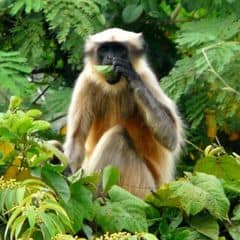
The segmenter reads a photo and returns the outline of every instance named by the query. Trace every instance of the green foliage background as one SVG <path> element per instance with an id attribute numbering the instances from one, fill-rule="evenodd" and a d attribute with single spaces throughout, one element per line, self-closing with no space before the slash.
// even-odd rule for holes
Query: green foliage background
<path id="1" fill-rule="evenodd" d="M 29 225 L 31 230 L 24 232 L 25 236 L 30 236 L 33 232 L 36 239 L 41 239 L 40 235 L 44 233 L 43 239 L 48 239 L 58 233 L 80 234 L 88 237 L 108 231 L 150 232 L 163 239 L 240 239 L 239 222 L 240 173 L 239 164 L 240 144 L 240 85 L 239 75 L 240 63 L 239 59 L 240 49 L 240 1 L 236 0 L 126 0 L 120 1 L 96 0 L 3 0 L 0 3 L 0 111 L 5 113 L 0 113 L 0 167 L 1 173 L 21 180 L 18 170 L 37 177 L 43 179 L 47 185 L 36 183 L 37 187 L 30 191 L 23 190 L 29 185 L 21 182 L 16 191 L 4 191 L 11 185 L 6 185 L 4 179 L 0 196 L 1 224 L 0 229 L 4 228 L 11 217 L 10 210 L 25 198 L 36 199 L 34 193 L 50 187 L 48 195 L 40 196 L 38 204 L 49 204 L 49 199 L 55 203 L 45 208 L 40 206 L 37 217 L 52 227 L 46 229 L 31 215 L 34 204 L 30 207 L 30 216 L 27 221 L 26 216 L 29 212 L 18 212 L 18 218 L 12 218 L 15 228 L 6 232 L 18 237 Z M 147 199 L 148 203 L 135 200 L 127 202 L 129 196 L 122 190 L 110 186 L 117 179 L 113 171 L 111 180 L 105 179 L 107 199 L 93 201 L 91 185 L 94 178 L 72 182 L 62 177 L 65 161 L 64 156 L 44 141 L 50 138 L 62 138 L 58 133 L 65 123 L 65 118 L 74 82 L 82 68 L 84 39 L 89 35 L 109 27 L 118 27 L 137 32 L 143 32 L 149 48 L 149 59 L 162 87 L 167 94 L 176 101 L 185 123 L 187 141 L 178 168 L 178 175 L 186 177 L 164 187 Z M 53 166 L 48 162 L 56 154 L 62 161 L 61 165 Z M 8 106 L 11 95 L 22 97 L 23 102 L 21 108 L 17 98 Z M 146 203 L 152 209 L 150 215 L 146 215 Z M 65 212 L 71 225 L 61 223 L 67 221 L 64 217 Z M 184 175 L 183 171 L 192 171 L 194 175 Z M 53 130 L 44 131 L 49 127 L 49 121 L 53 125 Z M 143 236 L 129 236 L 125 239 L 135 239 Z M 216 179 L 209 175 L 204 176 L 197 172 L 215 175 Z M 206 149 L 208 144 L 217 144 L 217 146 Z M 48 122 L 39 119 L 40 109 L 42 113 L 42 118 Z M 115 191 L 124 199 L 117 199 Z M 5 206 L 4 199 L 12 200 Z M 77 205 L 77 211 L 71 211 L 72 207 Z M 42 166 L 46 166 L 43 172 L 39 170 Z M 234 154 L 228 155 L 224 149 Z M 130 207 L 130 213 L 124 210 Z M 59 223 L 54 227 L 53 221 Z M 145 236 L 148 240 L 152 236 Z M 66 192 L 61 192 L 62 187 Z"/>

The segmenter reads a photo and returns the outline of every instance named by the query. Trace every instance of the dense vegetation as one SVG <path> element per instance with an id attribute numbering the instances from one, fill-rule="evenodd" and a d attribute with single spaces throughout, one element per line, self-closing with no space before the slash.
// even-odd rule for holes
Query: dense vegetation
<path id="1" fill-rule="evenodd" d="M 72 236 L 101 239 L 162 239 L 171 240 L 240 239 L 240 142 L 240 86 L 239 82 L 240 26 L 240 2 L 236 0 L 126 0 L 122 1 L 94 0 L 1 0 L 0 5 L 0 171 L 2 176 L 0 180 L 0 239 L 76 239 Z M 83 45 L 86 36 L 111 26 L 119 27 L 143 33 L 149 45 L 149 58 L 159 78 L 161 86 L 178 104 L 186 126 L 186 143 L 181 160 L 178 165 L 178 180 L 165 185 L 143 201 L 115 185 L 119 178 L 118 170 L 110 166 L 105 169 L 102 175 L 82 176 L 81 171 L 68 178 L 63 175 L 67 160 L 59 150 L 48 144 L 46 140 L 55 138 L 63 140 L 66 112 L 74 82 L 82 67 Z M 100 196 L 96 198 L 95 189 L 99 184 L 103 187 Z M 54 163 L 57 157 L 61 163 Z"/>

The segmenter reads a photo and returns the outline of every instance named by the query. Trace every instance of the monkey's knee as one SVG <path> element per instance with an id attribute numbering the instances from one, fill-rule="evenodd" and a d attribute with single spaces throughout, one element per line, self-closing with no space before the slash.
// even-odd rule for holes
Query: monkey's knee
<path id="1" fill-rule="evenodd" d="M 100 140 L 101 142 L 111 140 L 113 138 L 120 137 L 122 135 L 127 135 L 127 130 L 121 125 L 118 124 L 114 126 L 106 131 L 103 135 Z"/>
<path id="2" fill-rule="evenodd" d="M 105 133 L 99 141 L 90 158 L 84 161 L 83 168 L 85 173 L 88 174 L 94 172 L 100 172 L 108 165 L 112 165 L 116 167 L 120 170 L 121 177 L 120 181 L 120 185 L 134 194 L 140 197 L 144 197 L 148 193 L 156 187 L 154 179 L 150 171 L 146 165 L 144 161 L 135 149 L 134 145 L 126 129 L 120 125 L 116 125 Z"/>
<path id="3" fill-rule="evenodd" d="M 82 167 L 86 173 L 99 172 L 107 165 L 111 163 L 115 163 L 114 165 L 121 163 L 121 158 L 123 153 L 128 147 L 126 143 L 126 139 L 128 138 L 128 134 L 126 129 L 120 125 L 115 125 L 115 126 L 106 131 L 100 139 L 95 148 L 93 152 L 89 158 L 84 160 Z"/>

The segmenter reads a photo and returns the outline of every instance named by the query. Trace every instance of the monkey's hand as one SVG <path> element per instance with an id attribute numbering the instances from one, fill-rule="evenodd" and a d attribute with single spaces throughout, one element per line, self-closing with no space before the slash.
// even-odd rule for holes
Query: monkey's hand
<path id="1" fill-rule="evenodd" d="M 140 78 L 134 69 L 131 63 L 128 59 L 118 58 L 119 57 L 114 57 L 113 60 L 113 67 L 115 72 L 120 74 L 124 77 L 131 82 L 132 81 L 136 80 L 140 80 Z"/>
<path id="2" fill-rule="evenodd" d="M 177 142 L 177 135 L 175 125 L 175 120 L 170 111 L 166 106 L 156 100 L 156 99 L 151 92 L 145 85 L 141 78 L 138 74 L 134 69 L 132 65 L 128 60 L 116 58 L 113 62 L 114 71 L 118 72 L 128 80 L 129 87 L 133 91 L 133 95 L 145 121 L 149 127 L 152 131 L 155 138 L 164 146 L 171 151 L 176 150 Z"/>

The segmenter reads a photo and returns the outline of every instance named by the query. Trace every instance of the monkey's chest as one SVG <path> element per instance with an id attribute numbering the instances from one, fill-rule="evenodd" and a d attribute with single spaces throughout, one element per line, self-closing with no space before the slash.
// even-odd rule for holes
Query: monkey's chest
<path id="1" fill-rule="evenodd" d="M 132 112 L 128 112 L 120 111 L 117 107 L 116 109 L 112 109 L 112 111 L 105 115 L 100 116 L 95 118 L 90 129 L 85 146 L 86 152 L 86 156 L 89 157 L 92 153 L 97 144 L 101 138 L 108 130 L 117 125 L 123 126 L 127 131 L 138 153 L 141 153 L 142 156 L 145 157 L 153 153 L 156 143 L 149 129 L 144 123 L 144 121 L 139 113 L 138 114 L 137 108 L 132 108 Z"/>

